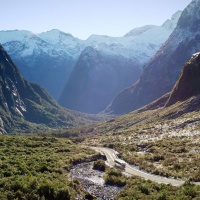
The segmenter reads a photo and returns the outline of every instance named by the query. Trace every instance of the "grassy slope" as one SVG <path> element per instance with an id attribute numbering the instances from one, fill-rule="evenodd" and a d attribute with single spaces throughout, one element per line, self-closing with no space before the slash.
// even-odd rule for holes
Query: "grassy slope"
<path id="1" fill-rule="evenodd" d="M 191 182 L 186 182 L 185 184 L 180 187 L 175 187 L 170 185 L 160 184 L 150 181 L 146 180 L 136 177 L 127 177 L 122 174 L 119 170 L 113 169 L 106 169 L 106 172 L 104 176 L 106 182 L 112 185 L 116 185 L 120 186 L 126 184 L 126 186 L 117 194 L 116 199 L 117 200 L 181 200 L 196 199 L 196 200 L 200 198 L 200 186 L 195 186 L 190 183 Z"/>
<path id="2" fill-rule="evenodd" d="M 195 96 L 186 101 L 177 103 L 170 107 L 164 108 L 166 107 L 156 108 L 157 101 L 134 112 L 99 124 L 86 126 L 81 128 L 65 131 L 55 134 L 57 136 L 73 138 L 76 141 L 84 141 L 84 144 L 100 146 L 99 145 L 115 148 L 119 152 L 121 157 L 130 163 L 138 166 L 143 169 L 152 173 L 166 176 L 170 176 L 187 180 L 200 181 L 199 171 L 200 157 L 200 147 L 199 142 L 200 136 L 200 127 L 199 123 L 200 119 L 200 114 L 199 107 L 200 96 Z"/>
<path id="3" fill-rule="evenodd" d="M 121 157 L 129 163 L 138 166 L 139 168 L 158 175 L 169 177 L 180 178 L 186 181 L 200 181 L 200 170 L 198 166 L 200 165 L 200 127 L 199 123 L 200 119 L 200 95 L 189 99 L 183 102 L 179 102 L 170 107 L 162 107 L 158 108 L 158 104 L 163 104 L 163 99 L 162 98 L 151 104 L 131 113 L 127 114 L 92 127 L 81 129 L 82 135 L 84 130 L 89 137 L 84 141 L 85 144 L 90 145 L 101 145 L 110 147 L 115 149 L 119 152 Z M 127 185 L 119 194 L 116 199 L 127 199 L 125 200 L 140 199 L 200 199 L 200 187 L 192 185 L 187 183 L 180 187 L 176 188 L 171 186 L 161 185 L 140 179 L 140 178 L 133 177 L 127 180 Z M 165 95 L 164 99 L 167 99 Z"/>

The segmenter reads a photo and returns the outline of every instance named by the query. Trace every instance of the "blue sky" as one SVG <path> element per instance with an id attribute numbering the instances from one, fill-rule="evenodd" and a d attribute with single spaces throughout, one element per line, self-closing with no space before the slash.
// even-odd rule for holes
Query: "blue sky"
<path id="1" fill-rule="evenodd" d="M 192 0 L 0 0 L 1 6 L 1 13 L 0 30 L 11 30 L 15 29 L 24 30 L 28 30 L 37 33 L 44 32 L 53 29 L 57 29 L 71 34 L 81 39 L 86 39 L 92 34 L 115 36 L 122 36 L 128 32 L 133 28 L 149 24 L 160 25 L 174 13 L 178 10 L 183 10 Z"/>

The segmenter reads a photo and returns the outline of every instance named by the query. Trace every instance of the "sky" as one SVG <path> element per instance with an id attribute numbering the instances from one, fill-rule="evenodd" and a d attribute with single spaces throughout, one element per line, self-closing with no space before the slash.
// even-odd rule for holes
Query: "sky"
<path id="1" fill-rule="evenodd" d="M 58 29 L 64 32 L 73 34 L 72 35 L 81 39 L 87 39 L 91 34 L 106 35 L 117 37 L 122 36 L 134 28 L 146 25 L 162 25 L 163 22 L 171 18 L 172 14 L 179 10 L 183 10 L 192 0 L 0 0 L 1 10 L 0 30 L 12 30 L 16 29 L 21 30 L 28 30 L 34 33 L 39 33 L 48 31 L 54 29 Z"/>

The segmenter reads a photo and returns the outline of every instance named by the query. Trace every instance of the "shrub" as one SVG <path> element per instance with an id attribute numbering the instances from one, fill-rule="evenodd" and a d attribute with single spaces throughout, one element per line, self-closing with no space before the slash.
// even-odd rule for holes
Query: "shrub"
<path id="1" fill-rule="evenodd" d="M 166 193 L 162 193 L 161 196 L 160 194 L 157 200 L 167 200 L 167 196 Z"/>
<path id="2" fill-rule="evenodd" d="M 154 155 L 153 158 L 154 161 L 157 162 L 161 160 L 164 160 L 165 159 L 163 155 Z"/>
<path id="3" fill-rule="evenodd" d="M 70 200 L 71 198 L 70 197 L 70 193 L 67 187 L 65 188 L 63 188 L 58 191 L 56 199 L 59 200 Z"/>
<path id="4" fill-rule="evenodd" d="M 103 171 L 105 171 L 106 168 L 105 161 L 101 160 L 96 160 L 98 161 L 95 161 L 93 165 L 93 169 Z"/>
<path id="5" fill-rule="evenodd" d="M 54 189 L 50 184 L 46 183 L 46 184 L 41 185 L 38 190 L 38 192 L 41 197 L 44 196 L 46 200 L 47 199 L 54 199 Z"/>
<path id="6" fill-rule="evenodd" d="M 8 177 L 12 176 L 12 172 L 8 171 L 4 171 L 3 174 L 4 177 Z"/>
<path id="7" fill-rule="evenodd" d="M 105 182 L 106 184 L 111 185 L 115 185 L 119 187 L 122 187 L 126 185 L 126 177 L 123 175 L 122 175 L 121 171 L 120 171 L 116 169 L 109 169 L 104 176 Z"/>
<path id="8" fill-rule="evenodd" d="M 150 194 L 149 190 L 146 186 L 142 185 L 141 185 L 138 187 L 140 191 L 144 194 L 149 195 Z"/>

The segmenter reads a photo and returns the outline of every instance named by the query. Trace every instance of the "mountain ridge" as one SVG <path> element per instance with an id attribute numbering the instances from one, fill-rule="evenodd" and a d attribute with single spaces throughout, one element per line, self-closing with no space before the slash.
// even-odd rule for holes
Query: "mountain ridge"
<path id="1" fill-rule="evenodd" d="M 73 68 L 81 53 L 86 47 L 91 46 L 109 55 L 121 55 L 130 59 L 136 59 L 141 62 L 141 66 L 148 61 L 165 41 L 173 30 L 168 30 L 162 27 L 156 27 L 156 29 L 136 37 L 126 37 L 92 36 L 84 41 L 77 38 L 67 33 L 55 29 L 50 31 L 37 34 L 27 31 L 0 31 L 0 42 L 8 52 L 11 57 L 18 66 L 23 76 L 29 81 L 37 83 L 43 86 L 55 99 L 59 98 L 69 78 Z"/>
<path id="2" fill-rule="evenodd" d="M 151 102 L 160 97 L 171 90 L 177 80 L 181 70 L 185 62 L 190 58 L 192 54 L 199 51 L 200 45 L 199 41 L 200 35 L 200 29 L 196 24 L 200 23 L 199 10 L 200 5 L 200 1 L 192 1 L 183 11 L 179 20 L 177 26 L 166 42 L 159 50 L 156 54 L 145 66 L 142 74 L 138 82 L 134 85 L 118 94 L 111 104 L 110 104 L 106 110 L 106 112 L 117 114 L 121 114 L 129 112 L 139 108 Z"/>
<path id="3" fill-rule="evenodd" d="M 181 72 L 180 76 L 178 80 L 174 86 L 170 96 L 167 102 L 166 101 L 166 106 L 170 106 L 179 101 L 183 101 L 190 98 L 191 97 L 200 94 L 200 78 L 199 80 L 200 74 L 200 52 L 194 54 L 193 55 L 189 61 L 185 63 Z"/>
<path id="4" fill-rule="evenodd" d="M 119 91 L 131 84 L 138 79 L 141 72 L 140 68 L 140 64 L 135 60 L 125 58 L 122 56 L 117 56 L 107 55 L 98 50 L 91 47 L 87 47 L 82 53 L 77 62 L 73 70 L 70 78 L 59 100 L 59 103 L 67 108 L 83 112 L 90 113 L 98 113 L 106 108 L 108 104 Z"/>
<path id="5" fill-rule="evenodd" d="M 91 121 L 87 119 L 86 120 L 87 116 L 84 118 L 83 114 L 78 117 L 78 115 L 65 109 L 58 105 L 54 99 L 42 88 L 38 85 L 34 83 L 30 83 L 25 80 L 20 73 L 18 69 L 10 57 L 2 46 L 0 45 L 0 97 L 0 134 L 4 133 L 31 132 L 36 132 L 40 130 L 46 130 L 54 128 L 67 128 L 79 125 L 82 125 Z"/>

